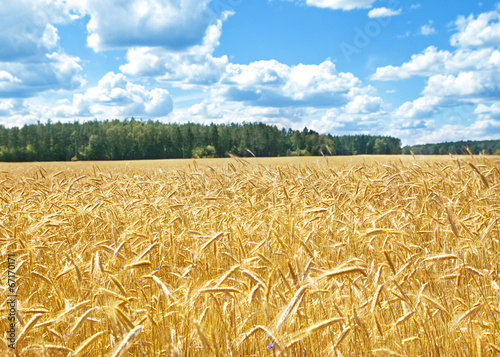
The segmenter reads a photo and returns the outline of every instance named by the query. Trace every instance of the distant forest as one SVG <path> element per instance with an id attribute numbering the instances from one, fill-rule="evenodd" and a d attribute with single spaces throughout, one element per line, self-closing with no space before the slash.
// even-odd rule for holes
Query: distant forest
<path id="1" fill-rule="evenodd" d="M 260 123 L 203 125 L 190 123 L 181 125 L 130 119 L 131 120 L 94 121 L 82 123 L 40 123 L 10 128 L 0 127 L 0 161 L 20 162 L 27 161 L 107 160 L 125 160 L 148 159 L 225 157 L 229 154 L 240 156 L 274 157 L 279 156 L 303 156 L 373 154 L 402 154 L 400 139 L 391 137 L 362 135 L 346 136 L 321 135 L 314 131 L 305 128 L 301 131 L 280 129 L 276 127 Z"/>
<path id="2" fill-rule="evenodd" d="M 6 128 L 0 125 L 0 161 L 16 162 L 35 161 L 104 160 L 120 160 L 186 158 L 225 157 L 229 155 L 266 157 L 287 156 L 317 156 L 371 154 L 455 154 L 467 154 L 466 146 L 475 154 L 500 154 L 500 140 L 492 141 L 475 141 L 407 146 L 401 149 L 401 140 L 393 137 L 364 135 L 344 136 L 323 135 L 304 127 L 303 131 L 279 129 L 275 126 L 258 123 L 204 125 L 191 123 L 185 124 L 167 124 L 151 121 L 140 121 L 133 119 L 123 121 L 117 120 L 65 123 L 41 123 L 26 125 L 21 128 Z"/>
<path id="3" fill-rule="evenodd" d="M 493 154 L 496 155 L 500 155 L 500 140 L 490 140 L 486 141 L 470 141 L 448 142 L 436 144 L 429 144 L 403 147 L 403 154 L 411 154 L 412 151 L 416 155 L 435 155 L 450 154 L 462 154 L 467 155 L 468 153 L 466 149 L 468 147 L 473 154 L 480 154 L 480 153 L 489 155 Z"/>

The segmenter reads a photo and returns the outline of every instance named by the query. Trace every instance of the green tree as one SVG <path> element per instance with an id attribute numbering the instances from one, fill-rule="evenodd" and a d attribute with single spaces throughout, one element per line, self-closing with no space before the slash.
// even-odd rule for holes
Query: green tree
<path id="1" fill-rule="evenodd" d="M 84 149 L 83 153 L 83 157 L 86 159 L 91 160 L 101 160 L 106 158 L 104 154 L 105 149 L 104 146 L 104 140 L 98 135 L 95 134 L 90 136 L 88 144 Z"/>
<path id="2" fill-rule="evenodd" d="M 385 139 L 383 138 L 378 138 L 375 140 L 374 149 L 374 153 L 377 154 L 382 155 L 380 154 L 385 154 L 387 153 L 387 149 L 388 147 Z"/>
<path id="3" fill-rule="evenodd" d="M 192 156 L 195 158 L 214 158 L 216 154 L 216 152 L 215 147 L 211 145 L 206 145 L 208 146 L 198 147 L 192 150 Z"/>

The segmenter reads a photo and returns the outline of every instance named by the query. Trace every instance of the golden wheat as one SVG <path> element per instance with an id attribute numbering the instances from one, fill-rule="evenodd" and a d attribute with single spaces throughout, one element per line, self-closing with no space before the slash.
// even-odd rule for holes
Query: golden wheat
<path id="1" fill-rule="evenodd" d="M 16 352 L 20 356 L 263 356 L 268 355 L 307 356 L 488 356 L 500 353 L 500 198 L 500 163 L 497 158 L 473 157 L 425 158 L 412 156 L 404 157 L 303 158 L 202 160 L 88 164 L 82 163 L 0 164 L 0 252 L 6 266 L 8 254 L 15 254 L 17 279 Z M 1 336 L 9 329 L 7 303 L 0 307 Z M 7 296 L 7 274 L 4 269 L 0 287 Z M 2 336 L 1 355 L 8 355 L 8 341 Z"/>

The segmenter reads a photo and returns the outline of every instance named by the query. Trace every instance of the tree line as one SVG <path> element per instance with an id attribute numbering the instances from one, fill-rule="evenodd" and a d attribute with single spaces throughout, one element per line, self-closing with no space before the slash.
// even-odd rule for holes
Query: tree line
<path id="1" fill-rule="evenodd" d="M 140 121 L 132 118 L 124 121 L 117 120 L 65 123 L 41 123 L 9 128 L 0 125 L 0 161 L 18 162 L 33 161 L 104 160 L 122 160 L 184 158 L 225 157 L 229 154 L 245 157 L 252 156 L 260 157 L 376 154 L 402 154 L 400 139 L 386 136 L 357 135 L 351 136 L 336 136 L 320 134 L 306 128 L 302 130 L 282 129 L 261 123 L 227 124 L 216 124 L 206 125 L 190 123 L 180 125 L 173 123 L 166 124 L 155 121 Z"/>
<path id="2" fill-rule="evenodd" d="M 485 141 L 469 141 L 449 142 L 434 144 L 428 144 L 403 147 L 403 154 L 411 154 L 412 151 L 416 155 L 446 155 L 451 153 L 457 155 L 468 155 L 467 148 L 469 148 L 473 154 L 500 155 L 500 140 L 489 140 Z"/>

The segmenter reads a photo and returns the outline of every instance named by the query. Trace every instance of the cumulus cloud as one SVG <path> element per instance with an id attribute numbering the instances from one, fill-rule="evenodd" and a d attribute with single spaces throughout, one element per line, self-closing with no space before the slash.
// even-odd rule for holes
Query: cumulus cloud
<path id="1" fill-rule="evenodd" d="M 474 70 L 478 71 L 487 70 L 495 70 L 500 62 L 500 51 L 490 48 L 486 48 L 477 50 L 467 49 L 459 49 L 452 53 L 444 50 L 438 50 L 435 46 L 430 46 L 421 53 L 417 54 L 411 56 L 411 60 L 399 66 L 389 66 L 377 68 L 376 72 L 371 78 L 375 80 L 397 80 L 406 79 L 415 76 L 419 76 L 428 77 L 437 74 L 444 73 L 457 74 L 463 71 L 469 71 Z"/>
<path id="2" fill-rule="evenodd" d="M 49 50 L 55 47 L 57 44 L 59 40 L 59 35 L 58 37 L 57 29 L 51 24 L 47 24 L 43 33 L 40 43 L 42 46 Z"/>
<path id="3" fill-rule="evenodd" d="M 448 101 L 454 98 L 462 101 L 477 102 L 483 100 L 495 100 L 500 98 L 499 87 L 496 83 L 500 77 L 500 52 L 497 47 L 500 43 L 500 14 L 497 10 L 476 16 L 472 15 L 466 18 L 462 16 L 456 21 L 457 32 L 451 36 L 450 43 L 458 48 L 454 51 L 439 50 L 433 46 L 429 47 L 421 53 L 412 55 L 411 60 L 399 66 L 391 66 L 379 67 L 370 78 L 376 80 L 400 80 L 417 76 L 428 77 L 428 82 L 422 93 L 427 96 L 444 98 Z"/>
<path id="4" fill-rule="evenodd" d="M 442 98 L 435 96 L 425 96 L 417 99 L 413 101 L 408 101 L 401 105 L 393 114 L 395 118 L 418 119 L 423 119 L 431 117 L 438 112 L 438 107 L 442 102 Z"/>
<path id="5" fill-rule="evenodd" d="M 385 114 L 384 104 L 381 98 L 377 96 L 375 88 L 363 85 L 362 81 L 351 73 L 338 72 L 334 63 L 329 60 L 317 65 L 307 65 L 301 64 L 290 66 L 274 60 L 265 61 L 263 60 L 244 65 L 227 62 L 216 72 L 220 79 L 206 87 L 209 97 L 189 108 L 177 109 L 169 116 L 169 120 L 180 122 L 196 121 L 201 123 L 220 122 L 262 122 L 280 127 L 301 128 L 305 126 L 313 128 L 313 125 L 322 126 L 321 133 L 336 126 L 341 127 L 346 130 L 357 122 L 359 127 L 366 126 L 366 130 L 374 116 Z M 334 109 L 341 113 L 344 124 L 339 125 L 338 120 L 324 113 Z M 163 67 L 157 72 L 153 72 L 159 74 L 163 72 Z M 348 118 L 353 119 L 347 127 Z"/>
<path id="6" fill-rule="evenodd" d="M 479 119 L 484 120 L 488 120 L 493 119 L 500 120 L 500 103 L 495 103 L 489 106 L 484 104 L 479 104 L 473 113 L 478 115 Z"/>
<path id="7" fill-rule="evenodd" d="M 393 10 L 385 7 L 381 7 L 379 8 L 375 8 L 371 10 L 368 12 L 368 16 L 371 18 L 388 17 L 400 15 L 402 13 L 402 9 Z"/>
<path id="8" fill-rule="evenodd" d="M 313 120 L 307 127 L 319 131 L 334 132 L 346 134 L 375 134 L 388 135 L 401 138 L 403 145 L 409 145 L 467 140 L 484 140 L 497 139 L 500 132 L 500 120 L 499 105 L 492 107 L 480 106 L 473 112 L 469 111 L 469 106 L 455 110 L 451 109 L 448 114 L 455 117 L 442 125 L 432 118 L 433 112 L 438 107 L 434 105 L 442 99 L 426 97 L 407 104 L 400 108 L 399 116 L 393 114 L 390 121 L 386 120 L 387 114 L 383 112 L 364 115 L 347 115 L 339 108 L 330 109 L 322 118 Z M 474 113 L 479 115 L 478 120 L 474 119 Z M 409 113 L 405 110 L 410 110 L 414 113 Z M 419 110 L 419 115 L 413 115 Z"/>
<path id="9" fill-rule="evenodd" d="M 186 109 L 177 109 L 168 118 L 177 122 L 195 121 L 204 123 L 215 122 L 262 122 L 280 127 L 290 127 L 300 129 L 306 126 L 321 132 L 327 132 L 336 128 L 348 133 L 355 126 L 369 131 L 369 126 L 379 123 L 387 113 L 386 107 L 381 98 L 377 96 L 375 87 L 363 86 L 362 82 L 351 73 L 339 73 L 332 62 L 328 60 L 318 65 L 303 65 L 289 66 L 274 60 L 254 62 L 246 65 L 228 63 L 226 70 L 219 83 L 209 90 L 210 97 Z"/>
<path id="10" fill-rule="evenodd" d="M 51 49 L 57 46 L 59 39 L 56 28 L 50 22 L 41 27 L 37 45 L 41 50 L 43 62 L 0 62 L 0 92 L 3 97 L 17 98 L 23 96 L 27 98 L 21 107 L 17 105 L 17 113 L 32 113 L 25 118 L 51 118 L 55 120 L 125 117 L 172 118 L 176 120 L 199 120 L 262 121 L 272 124 L 291 125 L 311 115 L 321 116 L 329 108 L 341 108 L 343 112 L 361 116 L 380 111 L 383 102 L 375 93 L 374 89 L 363 86 L 362 81 L 350 73 L 337 72 L 335 65 L 329 59 L 318 65 L 300 65 L 291 66 L 275 61 L 258 61 L 246 65 L 230 63 L 227 56 L 213 57 L 214 50 L 219 44 L 223 22 L 231 13 L 222 13 L 219 19 L 211 17 L 208 22 L 195 22 L 197 16 L 207 9 L 208 0 L 194 10 L 194 2 L 189 0 L 170 1 L 162 0 L 147 2 L 141 9 L 138 1 L 127 3 L 113 1 L 105 3 L 89 0 L 72 4 L 77 7 L 80 15 L 89 15 L 89 43 L 97 50 L 140 44 L 129 48 L 127 54 L 127 63 L 120 67 L 121 73 L 110 72 L 101 79 L 98 84 L 74 95 L 72 99 L 60 99 L 47 106 L 28 98 L 43 91 L 80 88 L 85 82 L 80 75 L 82 70 L 79 59 Z M 189 108 L 173 111 L 173 101 L 168 91 L 151 85 L 147 88 L 129 80 L 125 75 L 156 80 L 155 84 L 166 83 L 186 89 L 204 89 L 209 98 Z M 141 28 L 137 22 L 129 22 L 122 14 L 134 7 L 136 16 L 149 24 Z M 160 5 L 171 10 L 176 14 L 162 20 L 157 18 L 153 10 Z M 143 41 L 141 36 L 148 37 L 151 32 L 154 21 L 160 21 L 155 28 L 167 37 L 158 42 L 152 37 Z M 181 33 L 176 35 L 165 31 L 172 23 L 179 24 Z M 11 111 L 5 102 L 1 112 L 6 115 Z M 185 31 L 195 34 L 192 41 L 186 39 Z M 173 42 L 173 36 L 179 39 L 178 46 Z M 109 28 L 104 25 L 116 20 Z M 121 32 L 119 27 L 131 27 Z M 111 15 L 104 20 L 104 12 Z"/>
<path id="11" fill-rule="evenodd" d="M 376 72 L 371 78 L 375 80 L 397 80 L 406 79 L 415 76 L 427 76 L 433 73 L 437 73 L 441 72 L 449 61 L 451 56 L 451 53 L 447 51 L 439 51 L 436 47 L 432 46 L 426 49 L 423 53 L 414 55 L 411 56 L 411 60 L 400 66 L 386 66 L 377 68 Z"/>
<path id="12" fill-rule="evenodd" d="M 0 98 L 0 125 L 10 128 L 10 127 L 31 124 L 39 120 L 47 119 L 51 117 L 45 117 L 41 115 L 42 111 L 38 110 L 46 106 L 35 103 L 34 98 Z"/>
<path id="13" fill-rule="evenodd" d="M 370 86 L 365 87 L 352 88 L 348 95 L 349 100 L 345 105 L 328 109 L 318 118 L 313 117 L 307 125 L 310 128 L 321 133 L 333 133 L 335 132 L 345 134 L 381 134 L 386 135 L 387 123 L 387 106 L 380 97 L 376 96 L 376 89 Z"/>
<path id="14" fill-rule="evenodd" d="M 11 83 L 18 83 L 22 81 L 15 77 L 10 73 L 4 70 L 3 70 L 1 71 L 0 72 L 0 86 L 3 85 L 5 85 Z"/>
<path id="15" fill-rule="evenodd" d="M 363 110 L 357 113 L 353 112 L 348 105 L 344 107 L 328 109 L 325 113 L 318 118 L 314 118 L 307 123 L 307 127 L 321 133 L 341 133 L 344 135 L 356 134 L 387 135 L 386 111 L 381 110 L 370 113 Z"/>
<path id="16" fill-rule="evenodd" d="M 217 23 L 208 27 L 202 43 L 188 48 L 182 51 L 173 51 L 160 47 L 138 47 L 128 50 L 127 55 L 128 63 L 120 67 L 121 71 L 129 75 L 152 77 L 161 82 L 171 82 L 173 85 L 188 89 L 199 86 L 203 86 L 213 84 L 219 81 L 228 63 L 228 56 L 216 57 L 211 56 L 214 50 L 218 45 L 221 33 L 223 20 L 221 18 Z"/>
<path id="17" fill-rule="evenodd" d="M 89 14 L 90 18 L 87 28 L 89 35 L 87 40 L 90 47 L 97 51 L 115 48 L 126 48 L 137 46 L 155 47 L 159 46 L 170 49 L 179 50 L 201 43 L 208 27 L 217 21 L 217 15 L 207 6 L 211 0 L 132 0 L 128 1 L 116 0 L 103 1 L 99 0 L 86 0 L 77 4 L 81 13 Z"/>
<path id="18" fill-rule="evenodd" d="M 289 66 L 274 60 L 253 62 L 248 64 L 238 64 L 229 62 L 227 56 L 213 57 L 214 50 L 219 44 L 223 23 L 230 14 L 226 13 L 212 25 L 208 26 L 201 43 L 179 50 L 172 50 L 162 47 L 134 47 L 127 52 L 127 63 L 119 68 L 124 74 L 152 78 L 161 83 L 167 83 L 186 89 L 204 89 L 209 97 L 188 108 L 177 109 L 169 115 L 168 119 L 178 122 L 194 121 L 203 123 L 257 121 L 284 127 L 311 125 L 311 120 L 319 120 L 329 108 L 336 108 L 342 112 L 345 119 L 349 116 L 358 118 L 360 122 L 369 123 L 365 119 L 376 113 L 382 112 L 384 104 L 374 88 L 363 86 L 362 81 L 351 73 L 338 72 L 333 62 L 329 60 L 319 64 Z M 361 2 L 328 2 L 329 7 L 341 6 L 345 9 L 357 7 L 361 7 Z M 372 1 L 365 1 L 363 7 L 368 6 Z"/>
<path id="19" fill-rule="evenodd" d="M 348 94 L 352 88 L 361 86 L 362 82 L 351 73 L 338 73 L 333 63 L 329 60 L 317 65 L 303 65 L 289 66 L 273 60 L 252 62 L 248 65 L 228 64 L 226 71 L 221 80 L 221 87 L 216 91 L 227 100 L 244 102 L 250 105 L 283 107 L 288 106 L 329 106 L 334 107 L 346 104 L 348 100 Z"/>
<path id="20" fill-rule="evenodd" d="M 358 95 L 354 96 L 350 102 L 345 106 L 346 113 L 353 114 L 366 114 L 379 113 L 381 110 L 384 103 L 380 97 L 372 96 L 366 94 Z"/>
<path id="21" fill-rule="evenodd" d="M 0 33 L 0 61 L 21 61 L 29 59 L 34 61 L 38 57 L 43 56 L 49 50 L 55 47 L 59 38 L 56 29 L 53 25 L 67 23 L 78 17 L 72 12 L 69 4 L 64 1 L 32 0 L 18 0 L 3 2 L 0 8 L 0 17 L 2 20 L 2 30 Z"/>
<path id="22" fill-rule="evenodd" d="M 306 5 L 322 8 L 328 8 L 336 10 L 345 10 L 362 9 L 366 9 L 371 8 L 373 3 L 376 0 L 306 0 Z"/>
<path id="23" fill-rule="evenodd" d="M 20 106 L 20 101 L 16 99 L 12 99 L 11 98 L 7 99 L 0 99 L 0 117 L 6 117 L 14 114 L 16 111 Z M 1 83 L 0 81 L 0 85 L 1 87 Z M 1 72 L 0 75 L 1 77 Z"/>
<path id="24" fill-rule="evenodd" d="M 421 97 L 405 103 L 391 114 L 397 123 L 406 120 L 428 120 L 438 114 L 443 114 L 452 122 L 456 120 L 460 121 L 473 122 L 469 125 L 461 124 L 446 124 L 440 127 L 424 128 L 420 134 L 420 142 L 432 142 L 441 140 L 484 139 L 492 139 L 500 133 L 500 109 L 498 105 L 500 96 L 499 75 L 486 72 L 461 72 L 456 75 L 435 75 L 430 77 Z M 409 135 L 408 132 L 397 132 L 397 135 Z M 444 127 L 449 129 L 454 128 L 452 132 L 447 132 Z M 413 133 L 415 138 L 419 137 L 418 133 Z M 403 130 L 404 126 L 400 125 L 399 129 Z M 494 102 L 487 106 L 487 102 Z"/>
<path id="25" fill-rule="evenodd" d="M 399 66 L 388 66 L 378 68 L 371 78 L 375 80 L 400 80 L 410 78 L 414 76 L 421 76 L 427 78 L 426 84 L 422 92 L 422 97 L 405 103 L 392 113 L 397 118 L 409 118 L 418 119 L 429 118 L 441 112 L 447 108 L 455 108 L 465 104 L 472 105 L 479 105 L 500 100 L 500 52 L 495 47 L 459 48 L 452 52 L 440 50 L 432 46 L 421 53 L 412 56 L 411 60 Z M 477 114 L 480 120 L 492 120 L 484 106 L 478 106 L 476 111 L 471 114 Z"/>
<path id="26" fill-rule="evenodd" d="M 467 17 L 461 16 L 455 22 L 458 32 L 451 37 L 450 41 L 451 45 L 458 47 L 473 47 L 496 46 L 500 45 L 500 10 L 480 14 L 476 19 L 472 14 Z"/>
<path id="27" fill-rule="evenodd" d="M 79 64 L 79 58 L 70 56 L 59 52 L 54 52 L 46 54 L 35 62 L 0 62 L 0 96 L 13 98 L 18 97 L 29 97 L 35 95 L 40 92 L 51 90 L 71 90 L 80 88 L 86 82 L 81 75 L 82 68 Z"/>
<path id="28" fill-rule="evenodd" d="M 73 101 L 66 100 L 60 101 L 54 108 L 44 108 L 44 117 L 61 118 L 89 117 L 105 119 L 113 118 L 140 117 L 155 118 L 160 117 L 164 117 L 171 113 L 173 109 L 173 101 L 169 93 L 166 89 L 156 88 L 148 91 L 144 86 L 132 83 L 122 74 L 116 74 L 113 72 L 109 72 L 101 79 L 96 87 L 92 87 L 88 89 L 83 93 L 78 93 L 73 96 Z"/>
<path id="29" fill-rule="evenodd" d="M 446 124 L 440 127 L 427 128 L 423 130 L 395 130 L 393 134 L 409 138 L 403 145 L 423 144 L 428 143 L 450 142 L 464 140 L 491 140 L 498 139 L 498 135 L 500 134 L 500 121 L 488 120 L 478 120 L 469 125 L 459 124 Z"/>
<path id="30" fill-rule="evenodd" d="M 408 101 L 394 110 L 385 104 L 373 87 L 368 86 L 351 73 L 339 72 L 330 59 L 318 64 L 289 65 L 272 60 L 241 64 L 231 63 L 227 56 L 215 57 L 214 52 L 219 43 L 224 21 L 231 14 L 227 12 L 216 13 L 210 9 L 211 0 L 112 0 L 105 2 L 93 0 L 19 0 L 5 5 L 0 10 L 5 29 L 0 35 L 0 122 L 15 121 L 19 124 L 44 119 L 71 121 L 75 119 L 142 117 L 185 122 L 192 121 L 200 123 L 258 121 L 283 127 L 301 128 L 306 126 L 319 132 L 389 134 L 421 141 L 432 141 L 492 137 L 500 133 L 500 34 L 500 15 L 498 10 L 476 16 L 460 17 L 456 22 L 456 33 L 449 39 L 455 49 L 450 51 L 431 46 L 402 64 L 377 68 L 371 80 L 402 80 L 417 76 L 427 79 L 420 98 Z M 126 63 L 120 67 L 121 73 L 109 72 L 97 83 L 68 99 L 45 101 L 39 96 L 59 90 L 74 90 L 84 85 L 80 59 L 66 54 L 58 48 L 59 36 L 56 25 L 84 15 L 89 16 L 87 44 L 97 51 L 119 48 L 127 48 Z M 295 0 L 315 7 L 338 10 L 371 9 L 367 16 L 375 18 L 401 15 L 403 9 L 382 7 L 372 9 L 375 0 Z M 187 108 L 173 110 L 173 100 L 163 84 L 204 91 L 205 99 Z M 468 123 L 438 125 L 431 119 L 446 110 L 463 105 L 470 105 Z M 431 35 L 435 30 L 431 21 L 420 29 L 423 35 Z M 138 76 L 152 84 L 147 87 L 134 83 Z"/>
<path id="31" fill-rule="evenodd" d="M 465 128 L 472 130 L 475 134 L 452 137 L 444 132 L 441 137 L 447 140 L 469 138 L 480 137 L 487 134 L 486 130 L 495 130 L 497 117 L 495 104 L 488 106 L 483 103 L 494 102 L 500 100 L 500 71 L 498 65 L 500 54 L 498 50 L 493 48 L 484 48 L 476 49 L 460 48 L 453 52 L 441 51 L 434 47 L 429 47 L 423 53 L 412 56 L 411 60 L 398 67 L 390 66 L 378 68 L 372 79 L 385 80 L 398 80 L 418 76 L 427 77 L 427 83 L 422 92 L 423 96 L 412 101 L 406 102 L 393 112 L 392 116 L 397 119 L 401 118 L 419 120 L 428 119 L 448 109 L 458 108 L 464 105 L 477 106 L 476 110 L 465 115 L 474 121 L 473 115 L 477 115 L 476 125 L 457 127 L 457 133 L 464 133 Z M 421 140 L 438 140 L 438 135 L 431 136 L 422 132 Z M 409 135 L 404 132 L 398 132 L 398 135 Z"/>
<path id="32" fill-rule="evenodd" d="M 70 4 L 65 1 L 33 0 L 20 0 L 4 3 L 0 8 L 0 18 L 2 18 L 2 31 L 0 35 L 0 96 L 6 98 L 17 98 L 34 96 L 41 92 L 48 91 L 71 90 L 80 88 L 85 82 L 81 75 L 82 70 L 79 57 L 70 56 L 57 48 L 59 37 L 57 29 L 54 25 L 67 23 L 80 16 L 72 12 Z"/>
<path id="33" fill-rule="evenodd" d="M 482 72 L 462 72 L 457 75 L 435 75 L 429 78 L 428 82 L 422 93 L 426 95 L 446 97 L 452 99 L 465 99 L 471 102 L 500 98 L 500 88 L 498 80 L 500 79 L 500 73 Z"/>
<path id="34" fill-rule="evenodd" d="M 83 94 L 76 94 L 73 103 L 75 107 L 79 109 L 81 114 L 84 114 L 86 110 L 94 116 L 101 117 L 114 117 L 147 116 L 156 117 L 169 115 L 173 108 L 173 102 L 171 97 L 167 90 L 158 88 L 147 90 L 144 86 L 130 83 L 123 74 L 117 74 L 110 72 L 103 77 L 99 82 L 97 86 L 89 89 Z"/>

